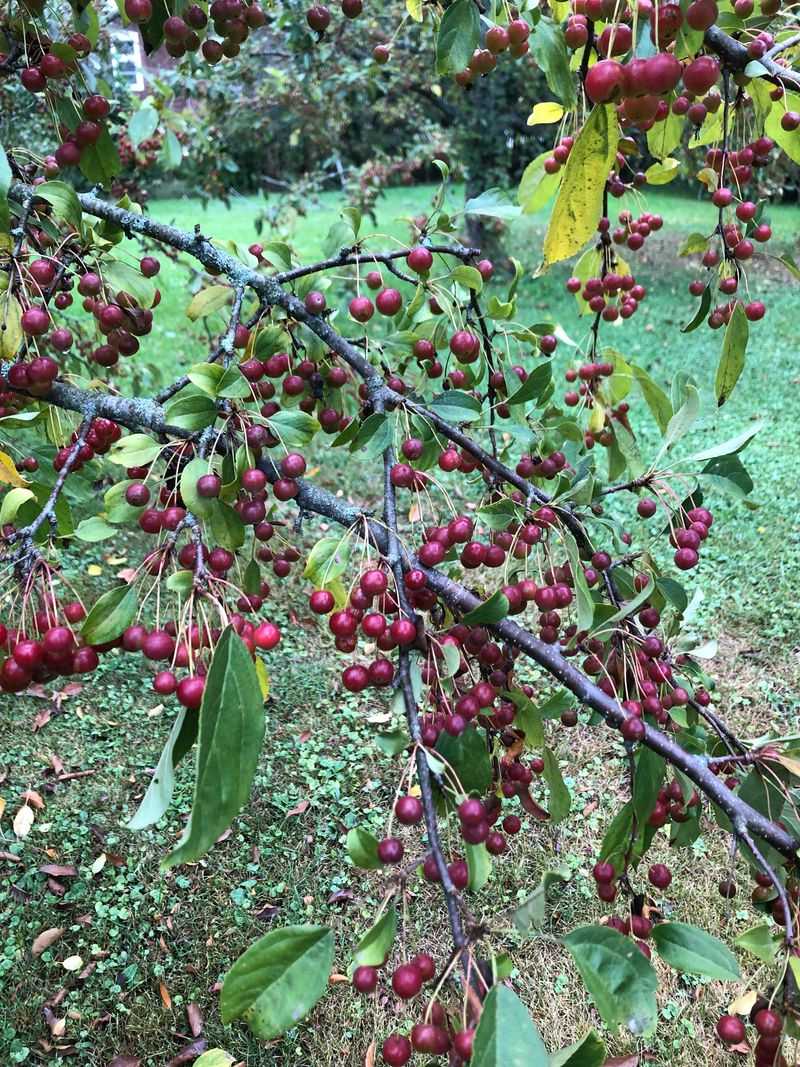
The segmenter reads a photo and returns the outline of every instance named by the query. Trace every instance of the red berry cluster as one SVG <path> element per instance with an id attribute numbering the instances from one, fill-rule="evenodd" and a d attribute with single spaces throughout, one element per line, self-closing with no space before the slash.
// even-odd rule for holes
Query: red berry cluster
<path id="1" fill-rule="evenodd" d="M 783 1037 L 784 1022 L 781 1015 L 766 998 L 760 996 L 750 1013 L 749 1020 L 758 1035 L 755 1045 L 755 1067 L 783 1067 L 787 1062 L 780 1053 Z M 716 1025 L 716 1032 L 722 1042 L 728 1046 L 739 1046 L 746 1042 L 747 1032 L 745 1024 L 739 1016 L 730 1014 L 721 1016 Z"/>
<path id="2" fill-rule="evenodd" d="M 208 64 L 215 65 L 225 58 L 232 58 L 239 54 L 241 44 L 247 40 L 251 31 L 263 27 L 267 19 L 262 8 L 256 3 L 243 4 L 241 0 L 213 0 L 207 15 L 204 8 L 197 4 L 191 4 L 183 10 L 181 15 L 170 15 L 163 21 L 162 28 L 167 53 L 174 58 L 180 58 L 189 53 L 200 52 Z M 150 22 L 153 17 L 153 0 L 125 0 L 125 14 L 131 22 L 143 24 Z M 221 40 L 208 36 L 209 14 L 212 21 L 213 31 Z"/>
<path id="3" fill-rule="evenodd" d="M 455 80 L 463 89 L 469 86 L 478 78 L 490 74 L 497 66 L 498 56 L 507 51 L 512 58 L 517 59 L 527 55 L 529 48 L 530 25 L 523 18 L 517 17 L 509 22 L 507 26 L 493 25 L 486 30 L 483 47 L 476 48 L 465 70 L 458 72 L 455 76 Z"/>

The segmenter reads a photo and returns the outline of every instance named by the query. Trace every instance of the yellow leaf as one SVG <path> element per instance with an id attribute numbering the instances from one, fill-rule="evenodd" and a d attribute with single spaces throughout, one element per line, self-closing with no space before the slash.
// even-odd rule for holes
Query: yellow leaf
<path id="1" fill-rule="evenodd" d="M 406 0 L 406 9 L 411 18 L 415 21 L 419 23 L 423 21 L 423 5 L 422 0 Z"/>
<path id="2" fill-rule="evenodd" d="M 187 317 L 193 321 L 206 316 L 222 308 L 229 300 L 232 290 L 226 286 L 215 285 L 200 290 L 193 298 L 187 308 L 186 313 Z"/>
<path id="3" fill-rule="evenodd" d="M 749 1016 L 752 1009 L 758 998 L 757 991 L 748 991 L 735 999 L 729 1006 L 727 1011 L 731 1014 L 736 1014 L 745 1016 Z"/>
<path id="4" fill-rule="evenodd" d="M 645 174 L 648 185 L 661 185 L 669 183 L 678 175 L 680 165 L 679 160 L 669 157 L 661 161 L 653 164 L 646 170 Z"/>
<path id="5" fill-rule="evenodd" d="M 98 576 L 102 575 L 103 571 L 102 567 L 96 564 L 89 564 L 86 569 L 86 573 L 90 576 Z"/>
<path id="6" fill-rule="evenodd" d="M 256 671 L 263 700 L 265 701 L 268 699 L 270 691 L 270 681 L 268 672 L 263 661 L 257 658 L 255 662 Z"/>
<path id="7" fill-rule="evenodd" d="M 603 429 L 605 422 L 605 410 L 602 404 L 595 398 L 589 422 L 589 430 L 593 433 L 599 433 Z"/>
<path id="8" fill-rule="evenodd" d="M 593 110 L 576 139 L 564 169 L 564 174 L 545 237 L 543 268 L 571 257 L 595 234 L 598 221 L 602 213 L 603 191 L 607 177 L 615 158 L 618 138 L 618 123 L 615 108 L 611 105 L 597 105 Z"/>
<path id="9" fill-rule="evenodd" d="M 23 340 L 23 333 L 21 325 L 21 318 L 22 314 L 20 306 L 17 300 L 10 292 L 6 292 L 0 300 L 0 359 L 10 360 L 15 357 Z"/>
<path id="10" fill-rule="evenodd" d="M 0 819 L 1 819 L 5 809 L 6 803 L 5 799 L 1 797 L 0 798 Z"/>
<path id="11" fill-rule="evenodd" d="M 696 175 L 696 179 L 706 186 L 709 191 L 713 193 L 718 188 L 718 175 L 712 168 L 703 168 Z"/>
<path id="12" fill-rule="evenodd" d="M 80 970 L 83 965 L 82 957 L 78 955 L 72 955 L 64 960 L 62 963 L 62 967 L 66 970 L 72 972 Z"/>
<path id="13" fill-rule="evenodd" d="M 790 773 L 799 778 L 800 778 L 800 760 L 781 755 L 777 757 L 777 761 L 783 765 Z"/>
<path id="14" fill-rule="evenodd" d="M 223 1050 L 219 1048 L 206 1050 L 195 1062 L 193 1067 L 227 1067 L 234 1063 L 234 1057 Z"/>
<path id="15" fill-rule="evenodd" d="M 15 834 L 18 838 L 23 838 L 28 835 L 32 827 L 34 820 L 34 811 L 30 806 L 25 805 L 19 809 L 14 817 L 12 826 Z"/>
<path id="16" fill-rule="evenodd" d="M 527 125 L 531 126 L 541 124 L 546 124 L 558 122 L 562 117 L 564 113 L 564 109 L 562 105 L 556 102 L 547 101 L 537 103 L 534 107 L 527 121 Z"/>
<path id="17" fill-rule="evenodd" d="M 0 483 L 9 484 L 18 488 L 24 488 L 27 483 L 19 474 L 12 458 L 4 452 L 0 451 Z"/>

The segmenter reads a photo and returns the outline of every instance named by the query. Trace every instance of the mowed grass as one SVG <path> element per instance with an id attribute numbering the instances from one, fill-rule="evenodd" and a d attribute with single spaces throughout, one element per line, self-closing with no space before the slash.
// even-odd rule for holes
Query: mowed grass
<path id="1" fill-rule="evenodd" d="M 335 983 L 312 1018 L 270 1046 L 253 1041 L 245 1027 L 220 1025 L 217 984 L 238 954 L 268 928 L 296 922 L 329 922 L 337 932 L 336 971 L 344 974 L 356 935 L 368 926 L 382 898 L 382 878 L 353 870 L 344 855 L 344 835 L 357 822 L 380 828 L 401 770 L 373 744 L 374 730 L 388 724 L 389 708 L 379 697 L 354 698 L 339 689 L 340 659 L 307 611 L 301 584 L 287 582 L 269 608 L 286 637 L 270 658 L 269 734 L 250 804 L 226 838 L 202 863 L 161 875 L 157 864 L 182 828 L 191 798 L 190 768 L 181 768 L 175 805 L 158 827 L 135 836 L 124 829 L 157 761 L 174 709 L 160 704 L 138 659 L 112 655 L 82 691 L 57 702 L 50 722 L 34 732 L 33 717 L 51 702 L 32 698 L 2 701 L 0 716 L 4 738 L 0 795 L 8 804 L 0 826 L 0 850 L 18 857 L 0 859 L 0 977 L 0 1062 L 77 1063 L 103 1067 L 118 1053 L 136 1054 L 147 1067 L 161 1067 L 190 1040 L 185 1006 L 195 1002 L 205 1018 L 204 1037 L 249 1064 L 267 1067 L 364 1065 L 371 1040 L 415 1020 L 390 997 L 355 998 L 345 983 Z M 746 370 L 731 400 L 719 411 L 709 394 L 722 337 L 705 329 L 680 334 L 695 307 L 686 290 L 694 270 L 674 255 L 687 233 L 709 227 L 708 207 L 664 191 L 646 202 L 666 218 L 664 229 L 630 260 L 649 295 L 631 323 L 604 331 L 604 339 L 665 383 L 680 369 L 693 373 L 703 393 L 704 413 L 687 451 L 731 436 L 757 417 L 766 424 L 743 456 L 754 477 L 756 510 L 715 497 L 715 525 L 695 583 L 705 590 L 696 625 L 700 636 L 720 638 L 720 651 L 709 667 L 720 678 L 721 709 L 747 737 L 770 728 L 792 729 L 797 720 L 797 595 L 800 553 L 795 505 L 800 372 L 795 282 L 779 267 L 751 270 L 751 291 L 769 305 L 766 320 L 753 326 Z M 498 935 L 491 947 L 514 953 L 514 985 L 529 1005 L 551 1051 L 564 1045 L 598 1022 L 558 936 L 603 914 L 586 879 L 598 841 L 625 793 L 618 747 L 605 732 L 582 728 L 553 734 L 573 798 L 573 816 L 563 827 L 527 826 L 470 908 L 487 919 L 530 893 L 546 869 L 564 863 L 575 875 L 554 893 L 543 935 L 525 943 Z M 657 1065 L 727 1064 L 711 1035 L 718 1012 L 753 980 L 754 969 L 744 960 L 746 978 L 735 987 L 677 977 L 661 967 L 659 1035 L 646 1043 L 610 1037 L 614 1053 L 639 1051 Z M 727 938 L 753 922 L 744 887 L 734 902 L 722 903 L 716 885 L 726 868 L 726 841 L 712 826 L 689 851 L 668 857 L 665 845 L 656 851 L 677 873 L 665 902 L 669 917 L 693 921 Z M 165 296 L 148 349 L 164 381 L 208 351 L 203 328 L 187 324 L 185 274 L 166 265 L 158 279 Z M 171 200 L 152 205 L 157 218 L 249 245 L 261 202 L 247 197 L 227 209 Z M 556 317 L 577 342 L 584 330 L 563 287 L 565 267 L 521 284 L 521 318 L 528 323 Z M 66 573 L 84 588 L 96 588 L 142 551 L 131 536 L 114 545 L 65 552 Z M 412 884 L 406 943 L 446 959 L 447 943 L 438 896 L 432 888 Z M 379 205 L 379 230 L 396 241 L 408 240 L 408 219 L 429 205 L 432 189 L 392 190 Z M 292 239 L 302 258 L 319 257 L 337 212 L 335 196 L 326 196 L 295 224 Z M 343 459 L 325 483 L 359 499 L 378 497 L 378 480 Z M 540 216 L 514 225 L 508 249 L 533 269 L 545 219 Z M 9 821 L 29 787 L 46 800 L 28 839 L 16 843 Z M 771 211 L 776 246 L 790 252 L 800 213 L 793 207 Z M 646 456 L 658 437 L 640 398 L 632 398 L 632 419 Z M 46 863 L 75 864 L 79 875 L 62 878 L 63 894 L 38 869 Z M 64 928 L 63 937 L 36 959 L 29 954 L 33 938 L 50 927 Z M 86 776 L 59 783 L 51 768 L 56 755 L 67 772 L 90 771 Z M 41 1009 L 54 996 L 53 1017 L 65 1028 L 54 1037 Z M 573 354 L 562 345 L 554 359 L 559 375 Z M 307 522 L 303 537 L 311 545 L 320 528 Z M 77 972 L 62 967 L 71 956 L 81 957 Z M 89 565 L 102 567 L 101 579 L 87 575 Z M 547 682 L 529 673 L 544 693 Z"/>

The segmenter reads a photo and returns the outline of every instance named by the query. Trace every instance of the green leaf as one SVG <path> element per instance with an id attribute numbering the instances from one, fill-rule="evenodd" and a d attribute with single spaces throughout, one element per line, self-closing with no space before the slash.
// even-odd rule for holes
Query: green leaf
<path id="1" fill-rule="evenodd" d="M 681 327 L 681 333 L 687 333 L 692 332 L 702 325 L 705 321 L 711 306 L 712 296 L 710 285 L 706 285 L 703 291 L 700 301 L 692 318 L 685 326 Z"/>
<path id="2" fill-rule="evenodd" d="M 526 748 L 538 750 L 544 743 L 544 736 L 541 711 L 520 689 L 503 692 L 503 698 L 509 700 L 515 705 L 516 711 L 514 722 L 514 727 L 524 732 Z"/>
<path id="3" fill-rule="evenodd" d="M 627 801 L 614 817 L 607 830 L 601 843 L 599 861 L 611 863 L 617 872 L 622 871 L 624 858 L 630 845 L 634 824 L 633 801 Z"/>
<path id="4" fill-rule="evenodd" d="M 504 984 L 492 986 L 486 998 L 475 1035 L 470 1067 L 548 1067 L 549 1058 L 540 1036 L 527 1010 L 513 991 Z"/>
<path id="5" fill-rule="evenodd" d="M 112 462 L 127 467 L 146 466 L 158 456 L 163 447 L 146 434 L 131 434 L 121 438 L 112 445 L 108 454 L 108 459 Z"/>
<path id="6" fill-rule="evenodd" d="M 744 368 L 745 356 L 749 333 L 748 321 L 742 305 L 736 302 L 725 332 L 721 356 L 717 369 L 715 384 L 715 392 L 718 406 L 722 406 L 730 396 Z"/>
<path id="7" fill-rule="evenodd" d="M 12 174 L 5 150 L 0 144 L 0 234 L 8 234 L 10 230 L 10 213 L 7 195 L 12 181 Z"/>
<path id="8" fill-rule="evenodd" d="M 202 429 L 214 424 L 217 414 L 217 409 L 212 399 L 198 391 L 183 391 L 166 407 L 166 419 L 168 424 L 191 431 Z"/>
<path id="9" fill-rule="evenodd" d="M 220 381 L 224 373 L 224 369 L 220 364 L 204 362 L 193 365 L 186 374 L 189 380 L 199 389 L 212 398 L 217 397 Z"/>
<path id="10" fill-rule="evenodd" d="M 451 279 L 455 282 L 480 294 L 483 287 L 483 278 L 477 268 L 469 266 L 465 264 L 460 264 L 453 269 L 451 273 Z"/>
<path id="11" fill-rule="evenodd" d="M 34 493 L 31 489 L 24 487 L 14 487 L 7 491 L 2 498 L 0 505 L 0 526 L 10 523 L 13 523 L 19 510 L 25 503 L 37 499 Z"/>
<path id="12" fill-rule="evenodd" d="M 630 364 L 633 375 L 641 391 L 647 405 L 657 424 L 662 435 L 665 433 L 673 412 L 672 405 L 667 395 L 661 388 L 649 375 L 646 371 L 634 364 Z"/>
<path id="13" fill-rule="evenodd" d="M 595 603 L 588 585 L 580 558 L 576 540 L 570 532 L 562 530 L 562 538 L 567 554 L 573 577 L 577 611 L 577 623 L 579 628 L 583 630 L 590 630 L 593 623 L 595 608 Z"/>
<path id="14" fill-rule="evenodd" d="M 321 426 L 316 418 L 300 410 L 291 410 L 283 409 L 268 418 L 268 424 L 270 428 L 286 448 L 297 448 L 309 444 Z"/>
<path id="15" fill-rule="evenodd" d="M 115 528 L 99 516 L 96 516 L 82 520 L 75 529 L 75 536 L 81 540 L 91 543 L 99 542 L 117 534 L 118 532 Z"/>
<path id="16" fill-rule="evenodd" d="M 565 166 L 560 190 L 552 211 L 544 241 L 544 268 L 571 257 L 596 233 L 597 219 L 602 211 L 603 190 L 608 173 L 615 159 L 618 139 L 618 123 L 614 105 L 597 105 L 593 110 L 577 136 Z"/>
<path id="17" fill-rule="evenodd" d="M 498 187 L 492 187 L 477 196 L 466 201 L 464 207 L 464 214 L 501 219 L 509 219 L 518 217 L 521 213 L 521 208 L 515 204 L 504 190 Z"/>
<path id="18" fill-rule="evenodd" d="M 480 20 L 477 8 L 471 0 L 455 0 L 445 12 L 440 22 L 436 40 L 436 56 L 437 74 L 442 75 L 455 74 L 466 68 L 479 41 L 480 33 Z"/>
<path id="19" fill-rule="evenodd" d="M 369 966 L 378 967 L 382 966 L 388 957 L 396 935 L 397 925 L 397 911 L 395 905 L 390 905 L 382 916 L 360 939 L 354 953 L 352 969 L 361 966 Z"/>
<path id="20" fill-rule="evenodd" d="M 658 160 L 670 156 L 672 152 L 681 142 L 684 126 L 684 120 L 682 116 L 675 115 L 670 108 L 665 120 L 654 124 L 647 132 L 647 142 L 650 153 Z"/>
<path id="21" fill-rule="evenodd" d="M 151 138 L 159 123 L 159 114 L 156 109 L 148 105 L 143 105 L 129 118 L 127 129 L 128 137 L 137 148 L 144 140 Z"/>
<path id="22" fill-rule="evenodd" d="M 189 751 L 197 736 L 198 722 L 197 715 L 181 707 L 175 720 L 148 788 L 134 815 L 127 824 L 127 828 L 134 831 L 143 829 L 157 822 L 167 810 L 173 796 L 175 781 L 174 771 L 182 757 Z"/>
<path id="23" fill-rule="evenodd" d="M 489 787 L 492 779 L 492 767 L 483 732 L 470 728 L 455 738 L 443 731 L 440 735 L 436 745 L 436 752 L 451 765 L 465 793 L 483 795 Z"/>
<path id="24" fill-rule="evenodd" d="M 180 494 L 187 508 L 198 516 L 203 517 L 209 516 L 218 503 L 218 499 L 199 496 L 197 489 L 198 479 L 214 472 L 207 459 L 195 458 L 185 465 L 181 473 L 180 486 Z"/>
<path id="25" fill-rule="evenodd" d="M 719 444 L 692 454 L 681 462 L 696 463 L 736 454 L 745 448 L 753 438 L 757 434 L 764 428 L 765 422 L 758 421 L 740 433 Z"/>
<path id="26" fill-rule="evenodd" d="M 88 181 L 92 183 L 105 184 L 121 171 L 121 163 L 117 147 L 110 135 L 107 128 L 103 127 L 100 137 L 96 142 L 83 148 L 79 166 L 81 172 Z"/>
<path id="27" fill-rule="evenodd" d="M 748 929 L 734 939 L 734 945 L 754 955 L 759 959 L 768 964 L 774 962 L 780 949 L 781 939 L 774 926 L 766 924 L 760 924 Z"/>
<path id="28" fill-rule="evenodd" d="M 543 750 L 544 768 L 543 775 L 548 785 L 549 795 L 549 810 L 552 821 L 556 823 L 562 821 L 568 816 L 571 806 L 571 799 L 570 794 L 563 780 L 556 755 L 546 746 Z"/>
<path id="29" fill-rule="evenodd" d="M 172 129 L 165 130 L 164 140 L 160 156 L 162 163 L 166 169 L 173 170 L 180 166 L 183 158 L 183 149 L 176 135 Z"/>
<path id="30" fill-rule="evenodd" d="M 236 511 L 231 507 L 219 500 L 216 500 L 206 520 L 210 527 L 213 538 L 219 545 L 231 551 L 235 551 L 244 544 L 245 534 L 245 529 L 241 519 Z"/>
<path id="31" fill-rule="evenodd" d="M 256 669 L 244 643 L 232 628 L 228 626 L 223 633 L 214 651 L 207 677 L 199 717 L 198 745 L 192 810 L 187 827 L 177 846 L 161 863 L 163 870 L 181 863 L 194 861 L 202 857 L 231 823 L 248 799 L 259 757 L 265 729 L 265 713 Z"/>
<path id="32" fill-rule="evenodd" d="M 634 782 L 633 805 L 637 826 L 641 828 L 650 816 L 656 803 L 658 794 L 665 775 L 666 765 L 664 759 L 647 747 L 642 746 L 636 756 Z"/>
<path id="33" fill-rule="evenodd" d="M 126 583 L 112 589 L 101 596 L 95 603 L 84 622 L 81 633 L 87 645 L 104 644 L 118 638 L 134 620 L 139 606 L 139 598 L 134 586 Z"/>
<path id="34" fill-rule="evenodd" d="M 622 1023 L 636 1036 L 649 1036 L 654 1032 L 657 1019 L 656 997 L 657 979 L 653 966 L 631 940 L 608 926 L 585 926 L 575 930 L 566 937 L 563 942 L 571 954 L 587 989 L 591 995 L 603 1021 L 613 1031 Z"/>
<path id="35" fill-rule="evenodd" d="M 700 405 L 698 390 L 692 384 L 686 384 L 685 400 L 669 421 L 663 441 L 655 460 L 654 464 L 676 443 L 689 431 L 699 415 Z"/>
<path id="36" fill-rule="evenodd" d="M 549 1067 L 602 1067 L 606 1062 L 606 1046 L 595 1030 L 590 1030 L 581 1040 L 551 1055 Z"/>
<path id="37" fill-rule="evenodd" d="M 557 882 L 565 882 L 570 879 L 569 868 L 563 867 L 557 870 L 544 872 L 540 883 L 531 895 L 513 911 L 512 922 L 519 933 L 525 936 L 531 936 L 532 932 L 541 928 L 544 924 L 546 917 L 546 900 L 547 892 L 551 885 Z"/>
<path id="38" fill-rule="evenodd" d="M 380 750 L 390 757 L 394 756 L 398 754 L 408 747 L 409 743 L 409 738 L 407 732 L 403 730 L 397 729 L 398 730 L 386 731 L 379 733 L 375 736 L 375 743 Z"/>
<path id="39" fill-rule="evenodd" d="M 304 571 L 304 577 L 310 580 L 317 588 L 321 588 L 342 575 L 348 566 L 351 551 L 349 539 L 340 537 L 329 537 L 322 539 L 316 543 L 309 554 Z"/>
<path id="40" fill-rule="evenodd" d="M 549 385 L 552 379 L 552 368 L 549 361 L 540 364 L 528 373 L 528 376 L 516 392 L 509 396 L 506 402 L 508 406 L 512 406 L 530 401 L 542 395 Z"/>
<path id="41" fill-rule="evenodd" d="M 196 321 L 209 315 L 219 310 L 229 302 L 232 292 L 231 287 L 220 285 L 212 285 L 198 291 L 191 300 L 186 310 L 187 317 L 192 321 Z"/>
<path id="42" fill-rule="evenodd" d="M 667 922 L 654 925 L 651 937 L 657 952 L 664 961 L 679 971 L 711 978 L 734 981 L 742 977 L 735 957 L 721 941 L 695 926 L 678 922 Z"/>
<path id="43" fill-rule="evenodd" d="M 499 589 L 486 601 L 464 615 L 462 620 L 465 624 L 470 626 L 497 623 L 508 615 L 509 607 L 509 600 Z"/>
<path id="44" fill-rule="evenodd" d="M 548 86 L 558 99 L 568 108 L 575 104 L 575 80 L 570 67 L 570 57 L 561 25 L 546 16 L 542 16 L 536 23 L 529 39 L 531 54 L 544 73 Z"/>
<path id="45" fill-rule="evenodd" d="M 348 833 L 346 839 L 346 849 L 351 860 L 356 867 L 363 869 L 377 869 L 382 866 L 377 854 L 378 841 L 372 833 L 360 827 L 354 827 Z"/>
<path id="46" fill-rule="evenodd" d="M 543 209 L 559 187 L 563 176 L 561 169 L 553 175 L 544 170 L 544 161 L 552 156 L 552 151 L 542 153 L 529 163 L 523 172 L 517 192 L 517 198 L 524 214 L 533 214 Z"/>
<path id="47" fill-rule="evenodd" d="M 469 874 L 467 887 L 470 892 L 478 892 L 490 879 L 492 868 L 492 859 L 484 843 L 474 845 L 466 843 L 465 848 Z"/>
<path id="48" fill-rule="evenodd" d="M 48 181 L 37 187 L 35 191 L 37 196 L 52 204 L 56 218 L 62 218 L 80 232 L 82 211 L 77 194 L 72 186 L 62 181 Z"/>
<path id="49" fill-rule="evenodd" d="M 333 932 L 325 927 L 298 925 L 272 931 L 250 946 L 226 975 L 220 997 L 221 1020 L 226 1024 L 243 1017 L 254 1035 L 261 1040 L 271 1040 L 293 1027 L 310 1012 L 326 990 L 333 961 L 334 945 Z"/>
<path id="50" fill-rule="evenodd" d="M 140 271 L 119 260 L 115 260 L 106 264 L 104 270 L 105 283 L 118 292 L 125 292 L 134 297 L 139 306 L 146 308 L 151 307 L 155 296 L 155 287 L 152 281 L 144 277 Z"/>
<path id="51" fill-rule="evenodd" d="M 451 390 L 433 398 L 429 405 L 430 410 L 442 418 L 452 423 L 463 423 L 472 422 L 481 417 L 482 413 L 482 405 L 475 397 L 461 390 Z"/>

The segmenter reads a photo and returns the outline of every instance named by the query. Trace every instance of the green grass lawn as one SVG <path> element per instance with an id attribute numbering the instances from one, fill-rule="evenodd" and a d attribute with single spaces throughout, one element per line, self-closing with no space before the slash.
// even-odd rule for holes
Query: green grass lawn
<path id="1" fill-rule="evenodd" d="M 0 795 L 8 805 L 0 823 L 0 984 L 0 1063 L 68 1063 L 104 1067 L 119 1053 L 137 1054 L 145 1067 L 161 1067 L 191 1040 L 185 1007 L 194 1002 L 205 1016 L 204 1038 L 257 1067 L 361 1067 L 372 1037 L 409 1023 L 410 1015 L 387 999 L 356 999 L 344 983 L 335 984 L 313 1018 L 268 1047 L 254 1041 L 243 1026 L 221 1027 L 216 984 L 242 949 L 271 926 L 306 921 L 330 923 L 337 932 L 336 970 L 346 971 L 349 949 L 380 903 L 381 880 L 352 870 L 344 854 L 343 837 L 355 822 L 379 822 L 393 794 L 394 771 L 371 737 L 387 712 L 382 700 L 349 696 L 338 687 L 339 657 L 307 616 L 301 583 L 288 584 L 272 609 L 287 638 L 271 657 L 268 741 L 249 806 L 225 839 L 201 863 L 160 875 L 157 862 L 179 833 L 191 799 L 188 767 L 182 767 L 174 809 L 156 828 L 135 836 L 124 829 L 168 732 L 173 708 L 160 705 L 138 660 L 110 655 L 84 689 L 53 704 L 51 721 L 34 731 L 34 716 L 52 703 L 35 697 L 1 702 Z M 757 417 L 766 424 L 744 456 L 755 480 L 754 511 L 724 499 L 714 502 L 715 526 L 696 580 L 705 590 L 699 616 L 703 636 L 720 638 L 720 653 L 710 666 L 720 679 L 724 711 L 748 737 L 775 723 L 791 728 L 798 718 L 797 589 L 800 582 L 800 536 L 796 514 L 800 368 L 796 285 L 782 269 L 752 270 L 753 293 L 768 303 L 767 318 L 753 327 L 746 369 L 730 402 L 718 411 L 709 395 L 722 338 L 706 329 L 680 334 L 695 307 L 686 290 L 693 269 L 674 255 L 687 233 L 709 226 L 708 205 L 665 191 L 647 198 L 647 208 L 664 214 L 665 227 L 634 260 L 649 295 L 632 322 L 607 332 L 607 341 L 663 382 L 682 369 L 693 373 L 703 393 L 705 412 L 692 448 L 729 437 Z M 618 798 L 608 736 L 579 728 L 558 741 L 575 814 L 563 828 L 527 829 L 472 908 L 486 917 L 529 893 L 547 867 L 560 862 L 585 875 Z M 555 898 L 545 933 L 523 945 L 497 938 L 495 948 L 515 952 L 515 981 L 552 1050 L 597 1023 L 558 935 L 601 914 L 584 877 L 575 877 Z M 659 1036 L 641 1048 L 657 1066 L 727 1063 L 710 1036 L 716 1016 L 734 995 L 729 986 L 664 975 Z M 725 841 L 711 832 L 671 862 L 677 875 L 668 899 L 673 917 L 692 921 L 728 935 L 752 922 L 745 895 L 723 907 L 715 886 L 725 865 Z M 205 331 L 186 322 L 185 273 L 165 267 L 159 279 L 164 297 L 148 349 L 162 379 L 205 356 Z M 218 238 L 250 244 L 262 200 L 241 197 L 230 210 L 174 199 L 153 204 L 155 216 Z M 576 340 L 581 332 L 562 266 L 535 280 L 529 271 L 520 288 L 524 321 L 558 318 Z M 66 573 L 86 588 L 92 565 L 107 579 L 142 551 L 133 535 L 112 546 L 91 546 L 65 553 Z M 379 230 L 397 240 L 408 240 L 407 218 L 427 207 L 431 188 L 392 190 L 379 204 Z M 302 257 L 318 257 L 337 211 L 335 196 L 326 194 L 293 228 L 292 241 Z M 416 887 L 412 921 L 441 960 L 447 951 L 435 892 Z M 538 216 L 514 224 L 508 249 L 533 269 L 545 219 Z M 24 790 L 33 788 L 45 799 L 28 839 L 16 843 L 10 824 Z M 776 247 L 788 252 L 797 230 L 800 208 L 772 211 Z M 645 456 L 658 435 L 638 400 L 632 414 Z M 336 464 L 344 493 L 363 491 L 365 476 L 359 464 Z M 29 953 L 35 936 L 56 926 L 64 935 L 36 959 Z M 51 863 L 76 866 L 78 872 L 50 886 L 40 868 Z M 86 776 L 59 782 L 52 757 Z M 54 1037 L 42 1009 L 54 997 L 53 1019 L 65 1021 Z M 637 1046 L 621 1040 L 612 1043 L 616 1055 Z M 570 354 L 562 346 L 554 359 L 562 368 Z M 77 971 L 62 965 L 79 955 Z"/>

